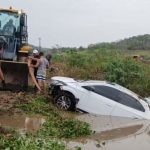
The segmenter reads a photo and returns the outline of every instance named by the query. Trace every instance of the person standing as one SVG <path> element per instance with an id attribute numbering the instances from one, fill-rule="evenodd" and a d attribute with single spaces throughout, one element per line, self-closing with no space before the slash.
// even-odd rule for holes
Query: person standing
<path id="1" fill-rule="evenodd" d="M 43 52 L 40 52 L 39 56 L 40 54 L 40 59 L 38 67 L 37 74 L 36 78 L 38 81 L 39 86 L 42 87 L 42 85 L 45 93 L 46 91 L 46 71 L 49 67 L 49 63 L 47 59 L 44 57 L 44 53 Z"/>
<path id="2" fill-rule="evenodd" d="M 41 89 L 43 87 L 45 93 L 46 91 L 46 71 L 49 67 L 49 62 L 48 61 L 44 56 L 43 52 L 40 52 L 39 55 L 40 55 L 40 59 L 34 58 L 32 58 L 32 59 L 37 61 L 35 65 L 31 64 L 31 67 L 38 68 L 37 71 L 36 80 L 37 80 L 40 87 Z M 40 93 L 40 91 L 37 92 Z"/>
<path id="3" fill-rule="evenodd" d="M 39 59 L 40 58 L 39 51 L 35 49 L 34 51 L 33 49 L 33 57 Z M 34 75 L 36 79 L 37 73 L 38 68 L 36 67 L 34 67 Z M 37 60 L 32 59 L 32 62 L 30 62 L 34 65 L 36 65 L 37 61 Z"/>
<path id="4" fill-rule="evenodd" d="M 46 56 L 47 61 L 48 60 L 50 66 L 51 62 L 52 56 L 49 52 Z"/>

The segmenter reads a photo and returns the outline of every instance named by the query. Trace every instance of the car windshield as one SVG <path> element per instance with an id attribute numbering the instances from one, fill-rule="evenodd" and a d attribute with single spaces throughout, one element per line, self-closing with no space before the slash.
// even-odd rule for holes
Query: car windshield
<path id="1" fill-rule="evenodd" d="M 4 11 L 0 12 L 0 35 L 10 35 L 10 36 L 14 35 L 16 31 L 19 27 L 20 23 L 19 19 L 20 21 L 20 19 L 19 15 L 17 13 L 7 12 L 2 12 Z"/>

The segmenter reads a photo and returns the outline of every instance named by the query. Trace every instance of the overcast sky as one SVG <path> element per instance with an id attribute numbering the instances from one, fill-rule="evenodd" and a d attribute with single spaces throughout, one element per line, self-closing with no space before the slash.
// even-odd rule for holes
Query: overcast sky
<path id="1" fill-rule="evenodd" d="M 150 34 L 150 0 L 0 0 L 0 7 L 7 8 L 10 6 L 12 6 L 17 9 L 23 9 L 28 15 L 28 21 L 29 43 L 33 44 L 38 45 L 38 37 L 41 37 L 43 47 L 51 47 L 57 44 L 61 46 L 75 46 L 77 47 L 82 46 L 86 46 L 92 43 L 102 42 L 106 42 L 119 40 L 124 38 L 142 34 Z"/>

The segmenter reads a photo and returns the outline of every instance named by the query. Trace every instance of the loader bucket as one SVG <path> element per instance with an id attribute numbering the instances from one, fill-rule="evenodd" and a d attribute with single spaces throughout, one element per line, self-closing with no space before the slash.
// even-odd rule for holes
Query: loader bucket
<path id="1" fill-rule="evenodd" d="M 5 89 L 5 90 L 18 91 L 22 91 L 27 90 L 28 84 L 28 67 L 27 63 L 22 62 L 6 61 L 1 60 L 1 68 L 3 72 L 6 84 Z"/>

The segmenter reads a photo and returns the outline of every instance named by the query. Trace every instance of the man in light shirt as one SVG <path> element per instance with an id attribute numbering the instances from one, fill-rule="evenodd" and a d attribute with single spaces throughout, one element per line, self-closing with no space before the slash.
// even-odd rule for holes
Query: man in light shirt
<path id="1" fill-rule="evenodd" d="M 38 61 L 37 62 L 35 65 L 30 65 L 33 67 L 38 68 L 37 71 L 37 73 L 36 78 L 40 87 L 43 87 L 45 92 L 46 92 L 46 70 L 47 70 L 49 66 L 49 62 L 48 61 L 44 56 L 43 52 L 40 52 L 39 56 L 40 54 L 40 59 L 31 58 Z M 37 92 L 40 93 L 40 91 Z"/>

